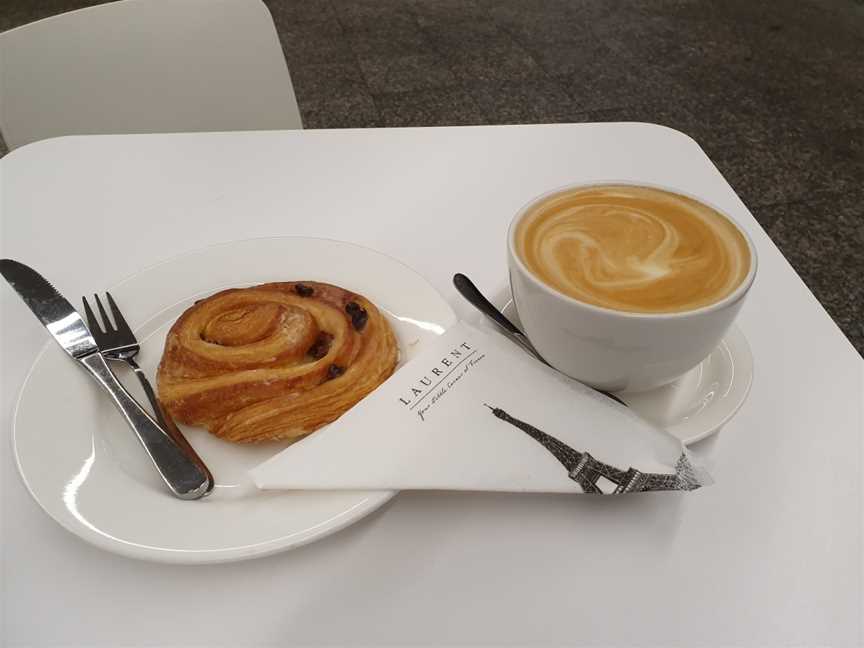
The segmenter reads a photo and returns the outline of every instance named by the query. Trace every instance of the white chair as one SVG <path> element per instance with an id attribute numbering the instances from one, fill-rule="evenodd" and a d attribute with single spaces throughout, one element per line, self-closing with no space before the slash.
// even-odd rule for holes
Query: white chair
<path id="1" fill-rule="evenodd" d="M 288 129 L 303 128 L 292 84 L 270 12 L 261 0 L 124 0 L 65 13 L 0 33 L 0 131 L 10 149 L 50 137 L 79 134 Z"/>

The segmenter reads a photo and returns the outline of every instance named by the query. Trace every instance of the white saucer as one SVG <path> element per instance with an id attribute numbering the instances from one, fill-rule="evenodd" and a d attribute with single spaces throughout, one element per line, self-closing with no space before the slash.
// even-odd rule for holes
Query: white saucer
<path id="1" fill-rule="evenodd" d="M 263 492 L 256 489 L 246 471 L 286 447 L 277 443 L 250 446 L 232 445 L 196 428 L 184 428 L 187 437 L 211 469 L 218 485 L 208 499 L 183 502 L 170 496 L 133 435 L 102 391 L 51 341 L 38 356 L 24 384 L 14 415 L 13 446 L 19 469 L 28 490 L 47 513 L 68 530 L 101 548 L 136 558 L 177 563 L 225 562 L 273 553 L 313 541 L 357 521 L 393 497 L 394 491 Z M 450 306 L 424 279 L 398 261 L 370 249 L 336 241 L 302 238 L 275 238 L 242 241 L 204 249 L 156 265 L 110 289 L 140 341 L 139 363 L 153 378 L 169 327 L 196 299 L 222 289 L 277 280 L 316 280 L 334 283 L 365 295 L 387 313 L 399 341 L 401 362 L 412 359 L 426 343 L 441 334 L 457 320 Z M 125 384 L 144 401 L 133 377 L 120 373 Z M 97 290 L 105 286 L 81 286 L 81 292 Z"/>
<path id="2" fill-rule="evenodd" d="M 640 392 L 621 392 L 616 394 L 644 418 L 665 429 L 686 444 L 695 443 L 720 430 L 735 414 L 746 399 L 753 380 L 753 360 L 749 345 L 741 330 L 733 325 L 717 348 L 697 366 L 673 382 L 657 389 Z M 496 305 L 504 304 L 502 311 L 517 327 L 522 325 L 509 291 L 496 301 Z"/>

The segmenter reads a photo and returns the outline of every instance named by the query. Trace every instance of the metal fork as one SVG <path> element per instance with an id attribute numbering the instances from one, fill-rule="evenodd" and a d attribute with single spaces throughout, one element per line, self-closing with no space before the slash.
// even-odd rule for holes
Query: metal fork
<path id="1" fill-rule="evenodd" d="M 98 295 L 94 294 L 94 300 L 101 316 L 101 324 L 97 319 L 86 298 L 82 297 L 83 304 L 89 329 L 105 358 L 126 363 L 134 372 L 151 404 L 158 421 L 184 453 L 207 477 L 209 483 L 202 496 L 210 493 L 214 485 L 213 475 L 176 425 L 170 415 L 163 407 L 155 393 L 145 373 L 134 359 L 140 349 L 137 339 L 125 320 L 119 308 L 109 292 L 105 293 L 113 319 L 113 326 Z"/>

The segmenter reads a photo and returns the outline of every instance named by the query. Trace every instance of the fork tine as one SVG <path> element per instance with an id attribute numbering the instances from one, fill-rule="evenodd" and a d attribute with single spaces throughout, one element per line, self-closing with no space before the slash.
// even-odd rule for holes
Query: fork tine
<path id="1" fill-rule="evenodd" d="M 106 332 L 111 332 L 113 328 L 111 321 L 108 316 L 98 295 L 94 293 L 94 298 L 101 316 L 102 321 Z"/>
<path id="2" fill-rule="evenodd" d="M 86 298 L 82 296 L 82 300 L 85 312 L 88 328 L 92 331 L 90 332 L 100 333 L 104 332 L 94 314 Z"/>
<path id="3" fill-rule="evenodd" d="M 113 316 L 116 328 L 119 332 L 129 337 L 135 339 L 132 331 L 125 320 L 119 308 L 110 293 L 106 291 L 106 297 L 108 301 L 111 312 Z"/>

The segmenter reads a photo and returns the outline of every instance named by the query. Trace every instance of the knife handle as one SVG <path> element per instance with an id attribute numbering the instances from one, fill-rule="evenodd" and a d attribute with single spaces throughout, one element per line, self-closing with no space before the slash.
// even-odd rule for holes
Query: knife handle
<path id="1" fill-rule="evenodd" d="M 112 372 L 101 353 L 96 352 L 78 359 L 95 380 L 109 393 L 113 402 L 137 436 L 163 480 L 176 497 L 187 500 L 198 499 L 208 494 L 213 489 L 213 481 L 209 473 L 190 458 L 129 393 Z"/>
<path id="2" fill-rule="evenodd" d="M 179 429 L 170 414 L 163 406 L 159 400 L 145 373 L 133 358 L 122 359 L 133 371 L 137 377 L 152 407 L 157 422 L 183 451 L 189 459 L 194 463 L 207 475 L 210 482 L 214 483 L 213 477 L 206 465 Z"/>

